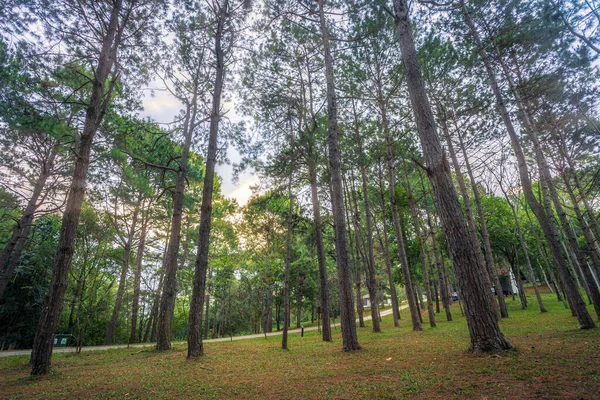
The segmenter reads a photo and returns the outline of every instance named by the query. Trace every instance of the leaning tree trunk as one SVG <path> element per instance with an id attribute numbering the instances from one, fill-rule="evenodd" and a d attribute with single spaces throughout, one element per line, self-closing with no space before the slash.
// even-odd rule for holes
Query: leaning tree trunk
<path id="1" fill-rule="evenodd" d="M 148 213 L 149 210 L 147 209 L 145 215 L 142 216 L 142 225 L 136 256 L 136 268 L 134 274 L 134 289 L 132 302 L 131 321 L 131 327 L 129 343 L 135 343 L 137 340 L 137 334 L 136 336 L 138 318 L 140 294 L 141 290 L 141 279 L 143 264 L 143 259 L 149 220 Z"/>
<path id="2" fill-rule="evenodd" d="M 502 58 L 500 63 L 517 104 L 523 124 L 526 128 L 526 132 L 533 145 L 535 157 L 540 171 L 540 181 L 546 204 L 547 215 L 552 215 L 552 208 L 546 197 L 550 197 L 569 245 L 575 257 L 574 267 L 578 264 L 582 271 L 584 283 L 594 306 L 597 315 L 600 319 L 600 293 L 589 268 L 585 255 L 580 247 L 574 231 L 570 224 L 561 202 L 552 178 L 549 166 L 545 156 L 530 113 L 530 109 L 526 99 L 522 98 L 518 89 L 514 83 L 507 66 Z M 518 80 L 522 82 L 522 79 L 518 65 L 515 65 Z M 595 266 L 600 270 L 600 264 Z M 495 47 L 497 54 L 500 52 Z"/>
<path id="3" fill-rule="evenodd" d="M 115 333 L 122 301 L 125 290 L 126 280 L 129 267 L 129 260 L 131 256 L 131 250 L 137 224 L 141 201 L 141 197 L 136 204 L 132 218 L 132 222 L 123 247 L 123 255 L 121 271 L 114 307 L 104 339 L 104 345 L 109 345 L 113 343 Z"/>
<path id="4" fill-rule="evenodd" d="M 105 35 L 102 40 L 102 44 L 94 76 L 90 99 L 87 107 L 85 120 L 79 143 L 77 147 L 73 176 L 62 220 L 49 290 L 46 296 L 36 331 L 30 362 L 32 366 L 31 375 L 47 374 L 50 370 L 54 336 L 59 323 L 68 281 L 68 275 L 73 255 L 77 229 L 86 187 L 87 175 L 90 163 L 90 155 L 94 137 L 110 100 L 116 77 L 110 84 L 107 91 L 105 87 L 110 74 L 116 61 L 117 51 L 121 38 L 122 26 L 119 30 L 119 18 L 122 7 L 123 0 L 115 0 L 113 4 Z"/>
<path id="5" fill-rule="evenodd" d="M 341 172 L 341 159 L 338 135 L 337 106 L 337 99 L 334 78 L 333 60 L 330 49 L 329 38 L 329 33 L 326 23 L 324 8 L 324 0 L 318 0 L 320 26 L 324 56 L 327 97 L 328 132 L 329 161 L 331 173 L 332 202 L 335 238 L 336 260 L 338 275 L 340 310 L 340 318 L 342 334 L 342 351 L 350 351 L 360 349 L 357 336 L 352 288 L 351 272 L 348 257 L 348 246 L 346 234 L 345 217 Z"/>
<path id="6" fill-rule="evenodd" d="M 45 186 L 47 179 L 51 175 L 55 160 L 58 150 L 58 146 L 54 146 L 41 168 L 40 174 L 35 184 L 26 207 L 22 215 L 14 229 L 11 237 L 0 255 L 0 300 L 2 298 L 7 286 L 18 263 L 32 224 L 34 219 L 35 210 L 39 207 L 38 201 Z"/>
<path id="7" fill-rule="evenodd" d="M 416 52 L 412 30 L 408 14 L 408 5 L 406 0 L 394 0 L 395 22 L 413 110 L 426 164 L 426 168 L 437 202 L 438 210 L 447 238 L 450 253 L 467 311 L 466 315 L 471 339 L 471 350 L 478 352 L 508 349 L 513 347 L 500 330 L 489 294 L 487 283 L 483 275 L 484 267 L 478 259 L 475 246 L 471 239 L 450 174 L 450 168 L 436 130 L 435 121 L 427 95 Z"/>
<path id="8" fill-rule="evenodd" d="M 475 26 L 463 2 L 462 5 L 464 19 L 474 40 L 485 68 L 495 97 L 498 110 L 505 124 L 516 157 L 521 183 L 526 200 L 538 220 L 546 238 L 552 255 L 561 277 L 569 303 L 575 312 L 582 330 L 596 327 L 587 310 L 584 302 L 574 283 L 567 264 L 562 253 L 558 230 L 547 196 L 544 196 L 545 208 L 540 204 L 534 194 L 524 153 L 510 116 L 506 107 L 504 99 L 487 53 L 480 39 Z M 542 185 L 546 179 L 541 179 Z"/>
<path id="9" fill-rule="evenodd" d="M 198 245 L 193 286 L 193 290 L 188 321 L 188 358 L 203 356 L 202 329 L 203 302 L 205 297 L 209 251 L 212 210 L 212 202 L 217 151 L 217 140 L 219 128 L 221 97 L 224 81 L 225 68 L 224 51 L 221 42 L 225 23 L 228 16 L 228 2 L 226 1 L 219 11 L 219 17 L 217 21 L 215 40 L 216 70 L 212 100 L 212 109 L 210 120 L 209 134 L 202 199 Z"/>

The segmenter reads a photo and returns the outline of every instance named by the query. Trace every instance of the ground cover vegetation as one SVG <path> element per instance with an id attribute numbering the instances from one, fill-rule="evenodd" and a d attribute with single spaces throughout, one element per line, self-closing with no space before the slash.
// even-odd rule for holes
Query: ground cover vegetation
<path id="1" fill-rule="evenodd" d="M 105 360 L 118 360 L 133 369 L 178 371 L 178 387 L 156 393 L 163 397 L 198 389 L 183 382 L 186 356 L 207 368 L 188 372 L 218 376 L 220 371 L 258 379 L 236 370 L 244 360 L 256 360 L 256 374 L 275 366 L 281 375 L 300 369 L 299 378 L 315 372 L 310 356 L 334 363 L 318 370 L 333 381 L 345 379 L 341 367 L 357 379 L 319 388 L 326 397 L 365 397 L 369 379 L 379 384 L 370 397 L 414 395 L 453 395 L 448 376 L 463 380 L 470 370 L 510 372 L 512 386 L 500 389 L 466 379 L 461 391 L 511 397 L 526 392 L 552 396 L 586 395 L 597 386 L 597 322 L 600 317 L 600 276 L 598 68 L 600 10 L 595 1 L 511 0 L 390 1 L 218 0 L 22 0 L 0 5 L 0 350 L 32 349 L 26 368 L 21 358 L 1 363 L 8 378 L 2 384 L 16 397 L 24 367 L 34 376 L 50 374 L 55 357 L 60 384 L 53 393 L 44 380 L 22 382 L 39 396 L 60 396 L 70 363 L 89 376 Z M 52 357 L 58 334 L 71 346 L 153 343 L 156 351 Z M 378 372 L 359 373 L 361 367 L 387 359 L 392 350 L 390 365 L 409 368 L 401 389 Z M 261 178 L 244 205 L 226 194 L 228 181 L 251 174 Z M 204 349 L 205 339 L 276 332 L 282 335 Z M 204 388 L 212 397 L 246 396 L 240 382 L 211 383 Z M 129 385 L 114 385 L 100 372 L 98 393 L 120 394 Z M 263 393 L 275 397 L 295 397 L 287 388 L 274 384 Z M 305 325 L 321 328 L 301 339 L 288 330 Z M 403 364 L 397 354 L 405 339 L 410 359 Z M 218 167 L 230 163 L 235 176 L 218 176 Z M 578 362 L 582 369 L 568 368 L 558 355 Z M 279 341 L 281 359 L 273 356 L 272 342 Z M 535 340 L 546 353 L 539 359 L 533 349 Z M 436 376 L 448 385 L 435 389 Z M 304 385 L 297 390 L 313 397 Z M 563 383 L 574 392 L 560 392 Z M 143 397 L 137 385 L 130 392 Z"/>
<path id="2" fill-rule="evenodd" d="M 532 309 L 522 310 L 518 299 L 506 301 L 511 318 L 502 321 L 500 325 L 516 347 L 515 351 L 476 356 L 464 350 L 469 340 L 465 317 L 460 315 L 458 304 L 453 304 L 454 317 L 452 323 L 438 317 L 439 329 L 428 329 L 415 333 L 409 323 L 395 330 L 392 315 L 386 316 L 381 320 L 382 334 L 373 334 L 370 321 L 357 331 L 363 352 L 340 353 L 341 334 L 339 328 L 332 328 L 334 346 L 322 341 L 318 331 L 289 335 L 289 352 L 280 351 L 280 336 L 240 341 L 206 344 L 206 355 L 202 359 L 191 361 L 185 360 L 186 342 L 174 342 L 174 351 L 162 352 L 149 348 L 131 348 L 79 354 L 56 354 L 53 364 L 53 371 L 47 378 L 28 378 L 27 356 L 0 358 L 0 387 L 7 398 L 104 398 L 109 397 L 152 398 L 337 398 L 341 399 L 400 398 L 593 398 L 600 388 L 598 330 L 580 331 L 576 321 L 552 294 L 543 295 L 550 312 L 543 315 Z M 536 301 L 532 289 L 527 299 Z"/>

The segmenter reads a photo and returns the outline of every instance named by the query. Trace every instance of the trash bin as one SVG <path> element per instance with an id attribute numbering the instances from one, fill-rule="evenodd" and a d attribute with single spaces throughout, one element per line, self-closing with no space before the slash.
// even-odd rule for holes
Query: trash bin
<path id="1" fill-rule="evenodd" d="M 54 347 L 67 347 L 69 340 L 71 336 L 70 334 L 57 334 L 58 335 L 55 335 L 54 341 L 53 343 Z"/>

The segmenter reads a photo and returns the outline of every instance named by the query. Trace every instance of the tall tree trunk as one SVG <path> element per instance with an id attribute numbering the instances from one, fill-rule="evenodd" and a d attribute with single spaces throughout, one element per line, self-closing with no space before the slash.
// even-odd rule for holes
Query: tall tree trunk
<path id="1" fill-rule="evenodd" d="M 499 350 L 513 348 L 501 332 L 494 311 L 494 307 L 489 296 L 489 287 L 483 275 L 484 267 L 478 259 L 475 246 L 471 239 L 450 174 L 450 168 L 436 131 L 435 120 L 426 93 L 423 79 L 418 62 L 406 0 L 394 0 L 395 22 L 413 110 L 426 164 L 426 169 L 431 182 L 441 220 L 448 240 L 449 250 L 467 310 L 467 319 L 471 340 L 471 350 L 478 352 Z"/>
<path id="2" fill-rule="evenodd" d="M 163 287 L 160 303 L 158 320 L 156 350 L 171 350 L 171 325 L 177 292 L 177 271 L 178 267 L 177 263 L 181 239 L 181 233 L 186 179 L 188 166 L 187 166 L 193 131 L 196 123 L 198 89 L 198 82 L 195 81 L 193 97 L 187 109 L 186 116 L 184 123 L 184 145 L 182 151 L 179 168 L 176 179 L 175 190 L 173 194 L 173 206 L 169 240 L 165 260 Z"/>
<path id="3" fill-rule="evenodd" d="M 365 210 L 366 222 L 367 254 L 367 269 L 366 280 L 371 306 L 371 314 L 372 318 L 373 332 L 381 332 L 381 326 L 379 320 L 379 307 L 377 291 L 373 237 L 373 225 L 367 184 L 366 163 L 362 140 L 359 131 L 359 125 L 356 113 L 355 105 L 353 102 L 354 120 L 354 131 L 357 144 L 362 184 L 363 200 Z"/>
<path id="4" fill-rule="evenodd" d="M 116 74 L 107 92 L 105 86 L 115 63 L 122 32 L 126 20 L 120 27 L 119 20 L 123 0 L 115 0 L 111 10 L 109 22 L 106 27 L 106 32 L 103 38 L 97 66 L 92 83 L 91 95 L 86 111 L 85 121 L 76 153 L 76 160 L 71 184 L 62 221 L 49 290 L 46 296 L 36 331 L 30 362 L 32 368 L 31 375 L 47 374 L 50 370 L 54 336 L 59 323 L 68 281 L 68 275 L 74 251 L 77 228 L 85 193 L 92 143 L 98 127 L 102 120 L 112 93 L 112 89 L 116 83 Z"/>
<path id="5" fill-rule="evenodd" d="M 365 327 L 364 318 L 364 307 L 362 297 L 362 267 L 365 263 L 365 259 L 360 247 L 361 246 L 361 242 L 358 225 L 358 215 L 355 211 L 351 222 L 350 214 L 353 207 L 352 205 L 346 203 L 345 213 L 346 215 L 346 222 L 349 229 L 348 230 L 350 257 L 354 267 L 354 281 L 357 306 L 356 306 L 359 319 L 359 327 L 363 328 Z M 346 183 L 344 184 L 346 191 L 344 199 L 348 203 L 352 198 Z M 354 224 L 354 246 L 352 244 L 352 233 L 350 230 Z M 354 252 L 351 251 L 354 248 Z"/>
<path id="6" fill-rule="evenodd" d="M 311 195 L 315 237 L 315 241 L 319 271 L 319 296 L 321 312 L 322 328 L 322 337 L 323 341 L 331 342 L 332 338 L 330 324 L 330 311 L 328 287 L 327 276 L 327 269 L 325 251 L 323 241 L 322 222 L 321 217 L 320 202 L 318 196 L 316 165 L 316 154 L 311 154 L 308 161 L 309 177 L 311 188 Z"/>
<path id="7" fill-rule="evenodd" d="M 1 300 L 19 260 L 33 222 L 35 212 L 39 206 L 38 202 L 48 177 L 51 175 L 58 150 L 58 146 L 53 146 L 49 154 L 41 168 L 39 176 L 34 186 L 30 197 L 21 217 L 14 229 L 11 237 L 0 254 L 0 298 Z"/>
<path id="8" fill-rule="evenodd" d="M 553 181 L 549 165 L 543 152 L 542 146 L 536 131 L 528 102 L 521 95 L 510 74 L 508 67 L 500 56 L 500 63 L 520 111 L 520 116 L 527 134 L 533 145 L 535 156 L 540 172 L 540 180 L 545 199 L 549 194 L 569 245 L 575 257 L 575 261 L 573 265 L 576 271 L 578 263 L 583 275 L 583 280 L 597 315 L 600 319 L 600 293 L 590 270 L 584 253 L 579 245 L 575 232 L 571 226 Z M 515 67 L 518 81 L 523 82 L 519 67 L 515 59 Z M 551 205 L 547 205 L 547 213 L 551 216 Z M 598 269 L 600 270 L 600 264 L 597 264 Z M 499 55 L 498 49 L 496 48 L 497 54 Z"/>
<path id="9" fill-rule="evenodd" d="M 284 278 L 284 325 L 282 335 L 282 349 L 287 350 L 288 348 L 288 331 L 291 324 L 290 297 L 290 278 L 291 260 L 292 246 L 293 224 L 293 205 L 294 201 L 293 196 L 293 177 L 295 165 L 294 148 L 294 138 L 292 122 L 290 117 L 290 134 L 289 138 L 290 150 L 290 154 L 288 188 L 288 196 L 289 206 L 287 220 L 286 247 L 285 267 Z"/>
<path id="10" fill-rule="evenodd" d="M 522 187 L 527 201 L 539 222 L 547 240 L 550 250 L 563 282 L 570 305 L 576 313 L 581 329 L 588 329 L 596 327 L 587 310 L 585 304 L 574 283 L 561 249 L 558 231 L 548 199 L 544 196 L 544 207 L 539 203 L 533 191 L 523 150 L 509 114 L 495 74 L 487 53 L 480 39 L 474 24 L 463 1 L 462 5 L 463 16 L 466 24 L 469 28 L 489 78 L 490 84 L 495 95 L 497 107 L 507 129 L 516 158 Z M 545 179 L 541 179 L 541 183 L 545 186 Z"/>
<path id="11" fill-rule="evenodd" d="M 197 257 L 196 257 L 193 289 L 188 322 L 188 358 L 203 356 L 202 331 L 202 321 L 203 303 L 205 296 L 209 251 L 212 210 L 212 203 L 217 152 L 217 140 L 219 128 L 221 97 L 224 82 L 225 66 L 225 53 L 221 42 L 225 23 L 229 15 L 229 2 L 225 1 L 220 7 L 215 33 L 215 43 L 216 67 L 212 101 L 212 109 L 210 120 L 209 134 L 202 199 Z"/>
<path id="12" fill-rule="evenodd" d="M 486 219 L 478 187 L 466 150 L 461 133 L 457 130 L 457 134 L 459 141 L 472 190 L 479 218 L 482 240 L 484 245 L 485 255 L 485 261 L 490 279 L 491 283 L 495 289 L 495 293 L 498 298 L 499 307 L 502 318 L 508 318 L 508 312 L 504 297 L 502 295 L 502 287 L 499 279 L 497 266 L 495 264 L 489 236 Z"/>
<path id="13" fill-rule="evenodd" d="M 131 317 L 131 327 L 129 343 L 135 343 L 138 339 L 136 334 L 138 322 L 139 304 L 141 288 L 141 280 L 143 265 L 143 259 L 145 248 L 146 239 L 148 228 L 149 218 L 148 214 L 150 205 L 148 203 L 146 211 L 142 217 L 142 225 L 136 256 L 136 268 L 134 274 L 134 282 Z"/>
<path id="14" fill-rule="evenodd" d="M 477 232 L 476 222 L 471 207 L 471 202 L 467 187 L 464 179 L 450 135 L 447 125 L 447 121 L 445 115 L 445 110 L 440 105 L 440 114 L 442 114 L 441 123 L 442 128 L 454 168 L 456 177 L 463 200 L 467 223 L 471 239 L 474 245 L 479 262 L 486 267 L 482 274 L 485 280 L 488 288 L 493 288 L 491 276 L 494 272 L 489 269 L 485 259 L 482 254 Z M 504 301 L 504 311 L 499 307 L 494 307 L 494 311 L 498 319 L 508 315 Z M 493 291 L 489 290 L 489 295 L 494 305 L 496 305 L 496 298 Z M 495 287 L 495 293 L 501 292 L 501 288 Z M 500 302 L 500 296 L 498 298 Z"/>
<path id="15" fill-rule="evenodd" d="M 389 199 L 394 229 L 396 234 L 396 242 L 401 264 L 401 267 L 404 280 L 406 293 L 413 326 L 413 330 L 419 331 L 423 329 L 419 310 L 419 306 L 415 301 L 414 289 L 411 281 L 410 270 L 407 258 L 403 232 L 402 232 L 397 205 L 396 193 L 395 189 L 396 185 L 395 174 L 395 159 L 392 147 L 392 141 L 387 120 L 387 111 L 384 103 L 380 102 L 380 110 L 383 123 L 385 137 L 387 172 L 388 181 Z"/>
<path id="16" fill-rule="evenodd" d="M 108 325 L 104 340 L 104 345 L 109 345 L 113 343 L 114 337 L 116 330 L 118 318 L 125 289 L 127 275 L 129 268 L 129 260 L 131 256 L 132 245 L 137 225 L 139 212 L 141 203 L 141 193 L 140 197 L 136 203 L 132 218 L 132 222 L 123 247 L 123 255 L 121 271 L 117 293 L 111 318 Z M 114 219 L 118 218 L 115 214 Z"/>
<path id="17" fill-rule="evenodd" d="M 392 268 L 389 252 L 386 216 L 385 200 L 385 196 L 383 182 L 383 175 L 381 165 L 380 163 L 378 166 L 378 176 L 380 199 L 380 205 L 382 212 L 382 224 L 383 238 L 379 235 L 380 244 L 384 254 L 384 258 L 386 265 L 386 269 L 390 291 L 392 306 L 394 325 L 395 327 L 399 327 L 400 313 L 399 302 L 395 284 L 393 279 Z M 377 229 L 377 224 L 374 225 Z"/>
<path id="18" fill-rule="evenodd" d="M 340 318 L 342 334 L 342 351 L 350 351 L 360 349 L 357 336 L 350 267 L 348 257 L 348 244 L 346 234 L 345 217 L 341 172 L 341 159 L 338 136 L 337 103 L 337 98 L 334 80 L 333 60 L 330 49 L 329 38 L 329 33 L 326 23 L 324 8 L 324 0 L 318 0 L 320 27 L 324 54 L 325 72 L 327 92 L 328 134 L 329 160 L 331 174 L 332 202 L 335 238 L 336 260 L 338 275 L 340 310 Z"/>

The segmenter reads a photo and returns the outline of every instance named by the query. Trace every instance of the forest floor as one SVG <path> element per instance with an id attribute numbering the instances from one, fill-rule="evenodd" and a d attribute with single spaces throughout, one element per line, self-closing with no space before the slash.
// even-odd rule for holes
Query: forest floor
<path id="1" fill-rule="evenodd" d="M 518 299 L 508 299 L 510 318 L 501 321 L 501 329 L 518 350 L 496 354 L 475 355 L 468 352 L 469 340 L 466 324 L 457 304 L 452 305 L 454 321 L 446 322 L 444 313 L 438 314 L 437 328 L 430 328 L 426 323 L 424 332 L 413 332 L 407 320 L 409 316 L 405 310 L 402 314 L 401 328 L 394 328 L 391 316 L 383 317 L 383 333 L 373 334 L 369 323 L 366 328 L 359 328 L 359 339 L 362 349 L 351 353 L 342 353 L 339 329 L 334 331 L 334 343 L 323 343 L 316 331 L 306 332 L 304 337 L 294 333 L 289 339 L 289 351 L 281 351 L 279 336 L 205 345 L 206 357 L 188 362 L 184 344 L 169 352 L 160 352 L 150 349 L 119 349 L 97 352 L 56 354 L 53 358 L 53 372 L 47 377 L 29 377 L 28 356 L 7 357 L 0 360 L 0 399 L 38 398 L 51 399 L 76 398 L 170 398 L 326 399 L 473 398 L 509 398 L 513 399 L 544 398 L 596 399 L 600 390 L 600 329 L 585 331 L 577 330 L 577 322 L 552 293 L 544 295 L 545 304 L 550 312 L 540 315 L 533 295 L 528 294 L 529 308 L 522 311 Z"/>

